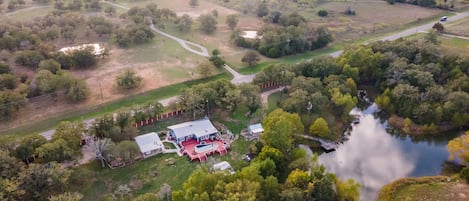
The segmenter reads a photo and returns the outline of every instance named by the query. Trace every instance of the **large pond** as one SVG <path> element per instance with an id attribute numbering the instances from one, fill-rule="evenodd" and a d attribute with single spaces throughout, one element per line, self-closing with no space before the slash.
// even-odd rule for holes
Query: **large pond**
<path id="1" fill-rule="evenodd" d="M 356 181 L 360 182 L 362 186 L 361 200 L 366 201 L 376 200 L 378 193 L 382 186 L 398 178 L 420 176 L 436 175 L 440 174 L 443 164 L 448 158 L 448 153 L 446 149 L 446 145 L 448 141 L 457 136 L 457 133 L 428 139 L 412 140 L 408 137 L 401 137 L 389 134 L 386 130 L 386 123 L 384 123 L 374 116 L 378 108 L 374 104 L 365 110 L 361 111 L 354 109 L 351 113 L 355 115 L 360 115 L 360 123 L 354 126 L 349 139 L 342 144 L 336 151 L 319 155 L 319 162 L 325 165 L 327 169 L 343 179 L 353 178 Z"/>

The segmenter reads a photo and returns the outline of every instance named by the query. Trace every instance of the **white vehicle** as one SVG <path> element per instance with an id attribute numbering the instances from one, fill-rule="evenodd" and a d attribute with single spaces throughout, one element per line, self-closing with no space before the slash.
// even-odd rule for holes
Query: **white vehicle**
<path id="1" fill-rule="evenodd" d="M 444 22 L 442 21 L 447 21 L 448 16 L 447 18 L 447 16 L 444 16 L 440 18 L 440 21 Z"/>

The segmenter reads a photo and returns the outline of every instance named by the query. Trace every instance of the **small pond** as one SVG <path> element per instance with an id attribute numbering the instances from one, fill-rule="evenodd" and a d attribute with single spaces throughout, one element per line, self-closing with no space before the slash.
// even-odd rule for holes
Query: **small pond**
<path id="1" fill-rule="evenodd" d="M 363 111 L 355 109 L 350 112 L 354 115 L 360 115 L 360 123 L 354 126 L 348 140 L 343 143 L 336 151 L 328 153 L 321 154 L 318 159 L 321 164 L 325 165 L 328 170 L 344 180 L 350 178 L 361 183 L 362 187 L 361 200 L 366 201 L 376 200 L 378 193 L 382 186 L 399 178 L 438 175 L 442 171 L 442 166 L 447 159 L 449 154 L 446 149 L 447 142 L 458 135 L 457 133 L 431 137 L 425 139 L 413 140 L 409 137 L 393 135 L 386 131 L 387 124 L 379 119 L 374 115 L 378 109 L 375 103 Z"/>

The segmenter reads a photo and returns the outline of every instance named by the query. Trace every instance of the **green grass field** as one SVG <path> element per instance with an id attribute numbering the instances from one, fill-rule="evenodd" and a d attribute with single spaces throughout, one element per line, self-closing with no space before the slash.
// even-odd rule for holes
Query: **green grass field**
<path id="1" fill-rule="evenodd" d="M 469 19 L 463 19 L 456 22 L 448 24 L 445 27 L 445 32 L 452 34 L 469 37 Z"/>
<path id="2" fill-rule="evenodd" d="M 424 201 L 465 201 L 469 195 L 469 186 L 464 182 L 458 181 L 458 178 L 452 178 L 448 180 L 449 177 L 441 176 L 434 176 L 430 177 L 406 178 L 397 180 L 383 187 L 380 192 L 378 199 L 378 201 L 404 201 L 409 200 Z"/>
<path id="3" fill-rule="evenodd" d="M 187 157 L 180 157 L 175 154 L 162 154 L 139 161 L 129 166 L 115 169 L 102 168 L 98 162 L 95 162 L 76 168 L 70 184 L 67 190 L 81 192 L 84 196 L 83 201 L 98 201 L 103 200 L 104 195 L 114 192 L 118 186 L 126 184 L 132 189 L 131 193 L 134 197 L 149 192 L 157 192 L 162 184 L 166 183 L 170 185 L 172 190 L 181 189 L 183 184 L 194 170 L 201 164 L 197 162 L 189 162 Z M 175 165 L 168 165 L 165 160 L 171 158 L 175 159 Z"/>

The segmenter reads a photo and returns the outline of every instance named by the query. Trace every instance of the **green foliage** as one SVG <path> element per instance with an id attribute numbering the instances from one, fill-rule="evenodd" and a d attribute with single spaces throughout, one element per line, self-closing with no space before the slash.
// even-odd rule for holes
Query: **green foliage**
<path id="1" fill-rule="evenodd" d="M 123 47 L 127 47 L 131 45 L 132 44 L 142 44 L 152 40 L 155 36 L 155 35 L 151 30 L 151 29 L 146 26 L 131 26 L 129 27 L 124 28 L 126 29 L 121 29 L 117 31 L 115 36 L 115 40 L 119 46 Z"/>
<path id="2" fill-rule="evenodd" d="M 81 102 L 87 99 L 90 93 L 90 90 L 84 80 L 72 80 L 69 85 L 66 91 L 65 90 L 65 95 L 68 101 L 74 103 Z"/>
<path id="3" fill-rule="evenodd" d="M 260 3 L 257 8 L 256 13 L 258 17 L 262 17 L 266 16 L 269 12 L 268 5 L 267 3 Z"/>
<path id="4" fill-rule="evenodd" d="M 319 119 L 318 117 L 310 127 L 309 130 L 310 134 L 315 135 L 321 137 L 328 137 L 330 134 L 330 132 L 327 121 L 325 121 L 321 116 Z"/>
<path id="5" fill-rule="evenodd" d="M 209 60 L 212 64 L 218 68 L 222 68 L 225 64 L 225 60 L 219 56 L 218 55 L 214 55 L 210 57 Z"/>
<path id="6" fill-rule="evenodd" d="M 464 134 L 448 142 L 447 149 L 450 154 L 449 159 L 452 160 L 456 159 L 461 163 L 465 165 L 469 164 L 469 147 L 467 146 L 469 143 L 469 131 L 466 131 Z"/>
<path id="7" fill-rule="evenodd" d="M 125 90 L 134 89 L 140 86 L 143 80 L 143 78 L 135 73 L 135 71 L 131 69 L 126 69 L 125 71 L 116 77 L 116 82 L 118 87 Z"/>
<path id="8" fill-rule="evenodd" d="M 15 62 L 18 64 L 26 66 L 35 68 L 39 65 L 40 61 L 44 60 L 45 58 L 40 52 L 32 50 L 23 50 L 25 51 L 20 51 L 15 53 Z"/>
<path id="9" fill-rule="evenodd" d="M 217 28 L 217 22 L 215 18 L 212 15 L 208 14 L 203 14 L 205 15 L 200 15 L 198 18 L 199 24 L 200 22 L 199 28 L 201 31 L 207 34 L 210 34 L 214 32 Z"/>
<path id="10" fill-rule="evenodd" d="M 76 67 L 82 68 L 86 68 L 94 66 L 97 62 L 97 58 L 95 54 L 94 53 L 94 49 L 92 48 L 83 48 L 85 49 L 81 49 L 73 51 L 70 56 L 73 60 Z"/>
<path id="11" fill-rule="evenodd" d="M 196 68 L 198 74 L 201 78 L 205 78 L 210 76 L 214 74 L 216 70 L 216 66 L 213 63 L 209 62 L 202 62 L 204 63 L 200 63 Z"/>
<path id="12" fill-rule="evenodd" d="M 51 195 L 59 193 L 64 191 L 64 187 L 68 184 L 68 180 L 72 172 L 72 170 L 67 169 L 58 164 L 54 162 L 47 164 L 48 165 L 32 163 L 24 170 L 19 173 L 19 180 L 22 181 L 22 188 L 26 191 L 24 199 L 29 200 L 45 200 Z"/>
<path id="13" fill-rule="evenodd" d="M 18 112 L 25 103 L 26 99 L 26 94 L 16 91 L 0 91 L 0 119 L 7 120 L 12 118 L 16 116 Z"/>
<path id="14" fill-rule="evenodd" d="M 338 200 L 343 201 L 358 201 L 360 198 L 360 190 L 361 186 L 360 183 L 356 183 L 353 179 L 349 179 L 344 182 L 342 180 L 338 179 L 337 179 L 335 183 L 336 183 L 336 188 Z"/>
<path id="15" fill-rule="evenodd" d="M 241 61 L 251 67 L 257 64 L 258 61 L 260 61 L 260 58 L 256 51 L 248 50 L 242 58 Z"/>
<path id="16" fill-rule="evenodd" d="M 192 26 L 193 22 L 192 18 L 189 15 L 185 14 L 175 20 L 175 23 L 180 31 L 187 31 L 191 30 L 191 26 Z"/>
<path id="17" fill-rule="evenodd" d="M 47 70 L 54 74 L 56 74 L 60 69 L 61 71 L 61 64 L 56 61 L 52 59 L 48 59 L 46 60 L 42 60 L 39 64 L 38 71 L 41 70 Z"/>
<path id="18" fill-rule="evenodd" d="M 47 141 L 43 136 L 36 134 L 32 134 L 34 135 L 29 135 L 23 138 L 22 139 L 15 149 L 15 155 L 17 158 L 22 160 L 26 162 L 26 164 L 29 164 L 31 158 L 35 158 L 34 154 L 36 149 L 46 143 L 47 143 Z"/>
<path id="19" fill-rule="evenodd" d="M 469 167 L 465 167 L 465 168 L 461 170 L 459 174 L 460 178 L 464 179 L 468 184 L 469 182 Z"/>
<path id="20" fill-rule="evenodd" d="M 142 195 L 141 195 L 134 199 L 134 201 L 160 201 L 157 196 L 153 193 L 146 193 Z"/>
<path id="21" fill-rule="evenodd" d="M 304 128 L 300 118 L 298 114 L 293 114 L 286 112 L 281 109 L 277 109 L 272 112 L 264 119 L 262 124 L 264 128 L 264 132 L 261 136 L 262 141 L 264 144 L 280 150 L 284 153 L 288 152 L 292 147 L 292 143 L 294 134 L 301 134 L 304 132 Z"/>
<path id="22" fill-rule="evenodd" d="M 235 14 L 230 15 L 226 16 L 226 23 L 231 30 L 234 30 L 237 25 L 239 21 L 238 16 Z"/>
<path id="23" fill-rule="evenodd" d="M 83 196 L 83 195 L 77 192 L 67 192 L 57 195 L 53 195 L 49 197 L 49 201 L 78 201 L 82 200 Z"/>

